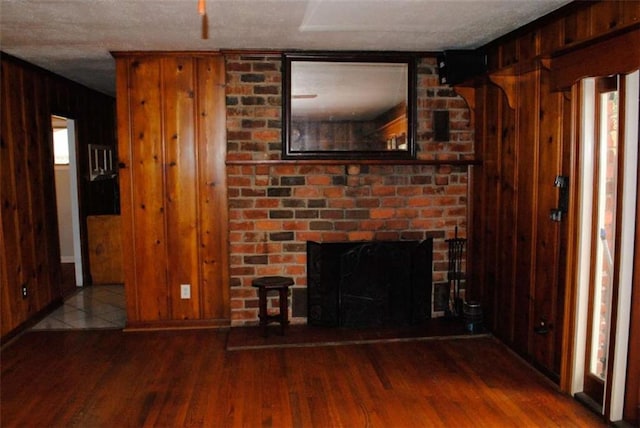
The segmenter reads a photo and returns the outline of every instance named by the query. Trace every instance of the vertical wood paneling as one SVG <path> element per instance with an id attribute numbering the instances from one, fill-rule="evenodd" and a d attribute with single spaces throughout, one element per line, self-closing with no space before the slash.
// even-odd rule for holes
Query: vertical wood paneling
<path id="1" fill-rule="evenodd" d="M 555 177 L 561 173 L 562 156 L 562 94 L 550 92 L 549 75 L 548 71 L 542 71 L 540 83 L 540 131 L 538 150 L 539 164 L 536 219 L 535 291 L 533 321 L 534 325 L 539 325 L 543 322 L 551 328 L 547 335 L 534 335 L 533 354 L 535 359 L 549 369 L 560 370 L 554 367 L 555 335 L 563 333 L 556 322 L 558 292 L 564 293 L 564 282 L 560 282 L 558 276 L 560 223 L 550 221 L 549 212 L 558 206 L 558 188 L 553 186 Z"/>
<path id="2" fill-rule="evenodd" d="M 32 178 L 28 181 L 31 231 L 30 239 L 34 240 L 28 244 L 32 248 L 33 266 L 30 276 L 35 284 L 53 283 L 53 278 L 49 278 L 48 254 L 50 250 L 47 246 L 47 229 L 57 224 L 57 213 L 52 215 L 55 222 L 47 223 L 47 215 L 53 214 L 47 211 L 45 203 L 48 196 L 55 193 L 54 181 L 45 181 L 44 167 L 51 170 L 52 158 L 42 159 L 48 153 L 40 146 L 47 147 L 52 143 L 47 139 L 41 140 L 42 136 L 48 136 L 47 130 L 50 126 L 50 118 L 42 117 L 37 107 L 39 100 L 46 100 L 46 93 L 43 89 L 43 82 L 33 77 L 30 72 L 29 77 L 25 79 L 23 88 L 24 100 L 23 121 L 25 128 L 26 144 L 28 153 L 27 158 L 27 167 Z M 32 304 L 38 308 L 44 307 L 51 300 L 53 291 L 51 287 L 34 287 Z M 55 254 L 59 253 L 59 248 L 51 249 Z M 32 121 L 32 126 L 27 126 L 28 118 Z"/>
<path id="3" fill-rule="evenodd" d="M 537 210 L 536 179 L 538 168 L 538 159 L 535 141 L 538 139 L 538 114 L 525 114 L 524 110 L 527 104 L 532 111 L 539 111 L 539 71 L 528 73 L 521 78 L 519 84 L 519 108 L 521 112 L 518 116 L 518 187 L 516 204 L 518 208 L 516 235 L 517 247 L 514 253 L 516 261 L 515 276 L 517 283 L 514 299 L 515 312 L 514 321 L 514 339 L 513 346 L 518 352 L 526 353 L 531 345 L 531 320 L 533 299 L 534 247 L 536 231 L 535 226 L 535 218 Z"/>
<path id="4" fill-rule="evenodd" d="M 621 25 L 623 20 L 621 15 L 622 9 L 622 5 L 618 2 L 605 1 L 594 4 L 591 9 L 593 16 L 598 18 L 592 20 L 592 26 L 591 30 L 592 34 L 601 34 L 616 28 Z"/>
<path id="5" fill-rule="evenodd" d="M 564 45 L 564 23 L 560 20 L 553 20 L 541 28 L 536 31 L 539 33 L 540 53 L 547 54 L 556 50 Z"/>
<path id="6" fill-rule="evenodd" d="M 0 180 L 3 238 L 3 246 L 4 250 L 2 254 L 4 269 L 3 279 L 7 278 L 2 287 L 2 336 L 6 335 L 10 330 L 18 325 L 26 312 L 24 302 L 20 294 L 19 288 L 25 283 L 18 223 L 19 216 L 18 189 L 16 185 L 16 170 L 22 169 L 19 165 L 20 159 L 16 160 L 17 144 L 13 143 L 16 139 L 15 134 L 19 132 L 22 122 L 20 89 L 21 71 L 12 64 L 6 62 L 2 62 L 2 117 L 1 127 L 2 133 L 0 172 L 2 180 Z"/>
<path id="7" fill-rule="evenodd" d="M 498 112 L 504 102 L 502 94 L 498 88 L 489 84 L 486 90 L 487 97 L 486 112 L 486 130 L 484 148 L 484 160 L 482 168 L 484 175 L 484 198 L 486 216 L 483 239 L 484 247 L 480 256 L 485 262 L 485 280 L 486 288 L 489 293 L 483 297 L 483 305 L 492 319 L 490 323 L 492 330 L 500 324 L 501 309 L 498 304 L 498 278 L 499 274 L 498 255 L 499 211 L 501 205 L 500 194 L 500 180 L 501 168 L 500 155 L 501 151 L 499 134 L 501 125 Z"/>
<path id="8" fill-rule="evenodd" d="M 582 8 L 571 14 L 564 19 L 564 43 L 565 45 L 584 40 L 590 37 L 592 33 L 591 30 L 591 8 Z"/>
<path id="9" fill-rule="evenodd" d="M 640 22 L 640 1 L 621 1 L 620 3 L 621 13 L 621 21 L 623 25 L 628 25 Z"/>
<path id="10" fill-rule="evenodd" d="M 487 291 L 491 290 L 489 284 L 493 284 L 493 332 L 517 351 L 554 373 L 560 372 L 554 354 L 558 336 L 563 333 L 557 329 L 558 293 L 563 293 L 564 284 L 558 281 L 559 225 L 549 220 L 549 211 L 557 206 L 557 189 L 553 185 L 554 178 L 561 173 L 562 137 L 562 95 L 551 94 L 548 71 L 538 70 L 519 76 L 514 90 L 515 110 L 511 109 L 502 90 L 495 87 L 493 100 L 494 106 L 488 104 L 486 118 L 489 129 L 497 125 L 500 132 L 494 138 L 487 132 L 487 159 L 496 159 L 496 165 L 484 162 L 487 176 L 495 175 L 495 183 L 483 189 L 487 215 L 484 252 L 481 257 L 485 257 Z M 547 335 L 534 335 L 532 330 L 542 322 L 553 327 Z M 490 233 L 494 227 L 497 233 Z"/>
<path id="11" fill-rule="evenodd" d="M 554 371 L 562 375 L 563 364 L 568 364 L 568 360 L 563 361 L 564 342 L 570 337 L 566 327 L 565 318 L 570 316 L 566 309 L 567 292 L 571 292 L 571 267 L 577 263 L 571 248 L 572 239 L 576 226 L 576 218 L 572 214 L 572 203 L 577 203 L 572 196 L 576 185 L 576 173 L 574 169 L 575 155 L 572 142 L 577 124 L 573 119 L 574 108 L 572 92 L 564 93 L 560 99 L 562 115 L 560 128 L 561 134 L 560 174 L 570 178 L 569 187 L 569 212 L 566 219 L 560 225 L 558 265 L 558 290 L 556 296 L 557 301 L 555 305 L 556 311 L 554 333 L 554 358 L 553 363 Z"/>
<path id="12" fill-rule="evenodd" d="M 486 266 L 482 259 L 478 259 L 476 255 L 483 254 L 485 242 L 486 213 L 487 205 L 483 200 L 487 193 L 486 188 L 485 169 L 481 166 L 473 166 L 472 171 L 472 179 L 469 184 L 473 210 L 469 215 L 470 221 L 469 230 L 474 232 L 470 234 L 469 261 L 469 270 L 470 280 L 467 286 L 468 300 L 480 301 L 484 296 L 488 296 L 490 292 L 486 283 Z M 475 111 L 475 131 L 476 139 L 475 143 L 476 157 L 481 163 L 485 164 L 487 133 L 486 107 L 488 99 L 486 86 L 481 86 L 475 89 L 476 106 Z M 484 301 L 485 311 L 489 308 Z"/>
<path id="13" fill-rule="evenodd" d="M 122 203 L 131 203 L 133 207 L 136 269 L 136 286 L 145 289 L 144 298 L 138 300 L 140 317 L 144 319 L 169 320 L 167 272 L 168 266 L 165 218 L 164 159 L 161 86 L 161 70 L 160 61 L 138 58 L 131 63 L 130 78 L 132 153 L 132 200 Z"/>
<path id="14" fill-rule="evenodd" d="M 1 304 L 2 340 L 7 339 L 41 311 L 60 300 L 60 261 L 54 181 L 51 122 L 50 118 L 52 113 L 63 114 L 76 120 L 80 170 L 86 172 L 86 148 L 88 143 L 113 144 L 113 130 L 107 135 L 101 135 L 103 129 L 113 128 L 114 122 L 113 99 L 51 74 L 7 55 L 2 55 L 2 87 L 0 91 L 2 109 L 0 157 L 1 170 L 0 207 L 2 246 Z M 80 206 L 81 226 L 86 216 L 86 204 Z M 84 174 L 80 174 L 79 187 L 87 186 Z M 22 285 L 27 287 L 26 299 L 21 295 Z"/>
<path id="15" fill-rule="evenodd" d="M 633 45 L 635 31 L 630 30 L 640 15 L 640 2 L 609 1 L 581 3 L 564 12 L 488 45 L 486 49 L 493 81 L 504 86 L 514 104 L 515 111 L 510 112 L 501 89 L 484 82 L 476 90 L 478 94 L 485 93 L 485 106 L 475 112 L 479 121 L 483 119 L 485 132 L 476 132 L 476 149 L 483 163 L 473 181 L 474 193 L 483 193 L 474 199 L 474 212 L 483 213 L 474 219 L 473 232 L 482 242 L 472 248 L 473 269 L 483 273 L 481 298 L 488 317 L 488 324 L 497 336 L 526 358 L 543 368 L 553 378 L 568 375 L 566 353 L 572 331 L 564 324 L 573 307 L 563 299 L 574 295 L 571 289 L 565 297 L 565 286 L 575 286 L 567 278 L 574 274 L 575 258 L 570 259 L 569 242 L 574 242 L 575 228 L 565 221 L 558 223 L 549 220 L 550 210 L 558 206 L 558 189 L 553 185 L 556 175 L 570 176 L 570 186 L 575 186 L 573 132 L 571 95 L 555 91 L 576 77 L 608 72 L 619 72 L 630 64 L 627 45 Z M 540 57 L 553 57 L 551 71 L 542 67 L 536 59 Z M 515 143 L 509 139 L 509 125 L 515 119 Z M 545 334 L 533 333 L 543 322 L 550 330 Z M 559 49 L 565 49 L 565 54 L 554 58 Z M 496 127 L 503 133 L 497 136 L 491 133 Z M 510 274 L 510 263 L 514 260 L 516 269 Z M 605 54 L 610 60 L 605 62 L 597 60 Z M 509 235 L 514 227 L 515 240 Z"/>
<path id="16" fill-rule="evenodd" d="M 519 59 L 518 44 L 517 39 L 512 39 L 504 42 L 500 47 L 500 61 L 501 67 L 505 67 L 517 63 Z"/>
<path id="17" fill-rule="evenodd" d="M 39 305 L 39 293 L 36 288 L 37 280 L 37 264 L 35 243 L 39 241 L 37 226 L 38 214 L 38 203 L 33 192 L 37 190 L 35 186 L 42 183 L 35 168 L 38 142 L 37 135 L 37 123 L 34 119 L 32 104 L 34 96 L 30 71 L 26 70 L 22 74 L 20 85 L 22 100 L 20 108 L 21 121 L 20 126 L 20 131 L 23 136 L 23 143 L 18 146 L 17 150 L 20 160 L 19 175 L 15 179 L 20 181 L 18 197 L 19 205 L 19 229 L 21 234 L 20 238 L 26 245 L 22 255 L 24 274 L 24 279 L 29 290 L 34 295 L 28 302 L 28 311 Z M 33 126 L 27 126 L 27 118 L 33 119 Z"/>
<path id="18" fill-rule="evenodd" d="M 30 201 L 30 182 L 28 174 L 28 154 L 29 142 L 25 124 L 24 87 L 25 71 L 19 69 L 18 73 L 19 77 L 13 82 L 15 86 L 11 95 L 16 102 L 13 106 L 13 116 L 11 126 L 14 130 L 16 138 L 12 141 L 14 172 L 13 181 L 16 191 L 16 211 L 17 219 L 15 233 L 17 234 L 16 238 L 20 246 L 20 252 L 16 254 L 17 266 L 20 276 L 18 287 L 25 287 L 32 292 L 36 289 L 33 280 L 33 274 L 35 267 L 33 243 L 33 229 L 31 219 L 32 215 Z M 29 301 L 22 300 L 23 311 L 28 314 L 31 306 Z M 19 142 L 17 136 L 23 136 Z"/>
<path id="19" fill-rule="evenodd" d="M 500 45 L 495 45 L 487 47 L 487 66 L 489 70 L 493 70 L 497 69 L 501 67 L 500 62 Z"/>
<path id="20" fill-rule="evenodd" d="M 540 39 L 538 31 L 531 31 L 523 35 L 518 39 L 519 59 L 521 61 L 533 58 L 540 54 Z"/>
<path id="21" fill-rule="evenodd" d="M 41 256 L 43 277 L 42 283 L 54 284 L 56 288 L 48 287 L 44 288 L 45 297 L 41 301 L 41 308 L 57 299 L 62 277 L 59 267 L 60 261 L 60 246 L 58 242 L 58 216 L 55 186 L 55 172 L 52 166 L 54 157 L 53 148 L 53 136 L 51 130 L 50 87 L 55 85 L 50 81 L 38 79 L 35 75 L 33 79 L 38 90 L 35 114 L 37 128 L 42 130 L 42 134 L 46 136 L 46 143 L 44 139 L 39 146 L 39 163 L 36 167 L 40 174 L 42 198 L 40 198 L 43 216 L 41 225 L 44 230 L 41 236 L 41 240 L 37 243 Z M 110 116 L 106 115 L 101 117 L 110 117 L 111 123 L 116 119 L 112 111 Z M 85 135 L 91 135 L 91 132 L 79 134 L 81 138 Z M 78 214 L 84 217 L 86 211 L 82 211 Z M 95 105 L 103 105 L 96 101 Z"/>
<path id="22" fill-rule="evenodd" d="M 505 94 L 497 86 L 489 85 L 487 93 L 493 93 L 486 107 L 487 129 L 499 129 L 499 135 L 485 134 L 486 147 L 484 167 L 488 186 L 475 190 L 484 192 L 482 203 L 487 204 L 483 252 L 478 256 L 483 259 L 486 272 L 486 292 L 494 297 L 483 295 L 483 302 L 494 302 L 488 306 L 493 319 L 490 325 L 495 335 L 551 373 L 559 373 L 559 367 L 555 362 L 555 347 L 562 330 L 557 328 L 558 316 L 558 293 L 564 293 L 564 283 L 559 282 L 559 225 L 549 220 L 549 211 L 557 206 L 557 189 L 553 185 L 555 176 L 561 174 L 562 136 L 562 94 L 551 94 L 548 71 L 538 70 L 517 77 L 514 96 L 515 110 L 508 106 Z M 553 327 L 547 335 L 534 335 L 533 330 L 542 322 Z"/>
<path id="23" fill-rule="evenodd" d="M 162 83 L 164 136 L 166 156 L 165 167 L 166 189 L 166 204 L 167 256 L 172 266 L 168 270 L 168 286 L 172 319 L 193 319 L 199 316 L 199 302 L 197 242 L 197 196 L 196 182 L 197 172 L 195 136 L 194 126 L 195 122 L 194 59 L 186 57 L 171 57 L 162 59 L 163 78 Z M 180 299 L 180 284 L 193 284 L 191 299 Z"/>
<path id="24" fill-rule="evenodd" d="M 501 111 L 501 154 L 500 161 L 502 166 L 500 180 L 500 196 L 502 209 L 498 211 L 499 226 L 498 251 L 498 283 L 505 285 L 498 290 L 498 308 L 500 308 L 500 319 L 496 328 L 500 335 L 510 343 L 513 342 L 513 322 L 514 314 L 517 309 L 513 303 L 514 293 L 515 288 L 519 286 L 519 280 L 514 277 L 514 266 L 515 260 L 514 256 L 517 252 L 515 238 L 515 222 L 517 217 L 516 190 L 516 112 L 510 108 L 506 107 L 506 99 L 503 99 L 503 107 Z M 522 162 L 528 162 L 527 158 Z"/>
<path id="25" fill-rule="evenodd" d="M 125 279 L 126 313 L 129 321 L 136 321 L 140 320 L 138 285 L 136 274 L 138 264 L 135 255 L 135 246 L 136 240 L 132 200 L 133 190 L 133 162 L 132 157 L 133 145 L 129 142 L 133 141 L 132 126 L 122 126 L 122 123 L 131 124 L 131 103 L 128 95 L 130 60 L 126 59 L 116 60 L 116 94 L 127 94 L 127 96 L 117 96 L 118 138 L 118 146 L 119 180 L 121 199 L 120 211 L 122 220 L 123 275 Z"/>
<path id="26" fill-rule="evenodd" d="M 136 328 L 183 325 L 229 325 L 226 174 L 224 60 L 220 55 L 159 54 L 155 55 L 118 54 L 118 108 L 121 161 L 126 167 L 121 181 L 123 228 L 124 238 L 133 241 L 125 249 L 125 284 L 128 300 L 128 320 L 130 327 Z M 180 284 L 191 284 L 191 299 L 181 299 Z"/>
<path id="27" fill-rule="evenodd" d="M 198 185 L 200 224 L 199 236 L 200 242 L 200 259 L 202 310 L 205 317 L 213 319 L 230 319 L 228 232 L 227 189 L 226 178 L 226 118 L 224 114 L 226 110 L 224 89 L 225 77 L 225 66 L 223 57 L 199 58 L 197 72 L 199 89 L 198 98 L 198 160 L 199 170 Z"/>

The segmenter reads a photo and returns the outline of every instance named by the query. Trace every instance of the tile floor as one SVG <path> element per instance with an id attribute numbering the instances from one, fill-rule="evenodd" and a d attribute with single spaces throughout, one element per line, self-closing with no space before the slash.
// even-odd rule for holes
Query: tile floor
<path id="1" fill-rule="evenodd" d="M 126 317 L 124 289 L 123 285 L 97 285 L 83 288 L 65 299 L 64 305 L 53 312 L 33 327 L 33 330 L 95 329 L 121 329 L 125 327 Z"/>

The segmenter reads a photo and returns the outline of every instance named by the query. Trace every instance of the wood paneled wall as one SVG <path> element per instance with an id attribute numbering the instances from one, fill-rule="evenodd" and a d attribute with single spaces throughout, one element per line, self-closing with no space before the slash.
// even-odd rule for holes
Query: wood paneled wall
<path id="1" fill-rule="evenodd" d="M 0 199 L 0 243 L 3 250 L 0 254 L 1 296 L 1 333 L 3 341 L 15 333 L 20 326 L 48 307 L 60 301 L 60 256 L 55 195 L 51 121 L 51 114 L 62 115 L 76 120 L 79 179 L 81 222 L 81 235 L 86 236 L 86 219 L 89 204 L 90 184 L 87 178 L 87 143 L 115 145 L 115 104 L 113 98 L 96 92 L 6 55 L 2 53 L 1 66 L 1 88 Z M 84 268 L 86 282 L 90 282 L 88 264 Z M 27 296 L 23 298 L 22 287 L 26 287 Z"/>
<path id="2" fill-rule="evenodd" d="M 569 346 L 565 318 L 571 314 L 565 300 L 571 296 L 575 264 L 569 246 L 575 238 L 571 216 L 578 213 L 572 212 L 560 224 L 549 219 L 550 210 L 558 206 L 558 189 L 553 185 L 556 175 L 569 176 L 570 187 L 577 184 L 573 119 L 577 106 L 570 85 L 580 78 L 604 72 L 600 62 L 607 64 L 607 73 L 628 72 L 638 61 L 638 44 L 623 43 L 617 40 L 636 40 L 640 18 L 640 2 L 608 1 L 578 3 L 563 11 L 518 31 L 487 46 L 489 70 L 488 76 L 475 82 L 476 155 L 483 165 L 474 168 L 472 197 L 474 214 L 470 229 L 473 234 L 470 247 L 471 278 L 470 293 L 482 301 L 490 327 L 498 337 L 553 378 L 566 386 L 568 381 Z M 563 55 L 579 55 L 604 59 L 596 62 L 585 57 L 567 69 Z"/>
<path id="3" fill-rule="evenodd" d="M 230 316 L 229 295 L 226 173 L 225 82 L 224 58 L 216 54 L 116 54 L 117 74 L 118 125 L 125 287 L 127 299 L 127 327 L 215 326 L 228 325 Z M 181 299 L 180 284 L 191 284 L 191 299 Z"/>
<path id="4" fill-rule="evenodd" d="M 556 175 L 565 175 L 562 156 L 567 136 L 563 134 L 564 123 L 571 111 L 571 100 L 558 93 L 549 92 L 549 71 L 537 70 L 520 77 L 513 94 L 514 110 L 510 107 L 502 90 L 490 83 L 477 90 L 476 120 L 481 124 L 476 134 L 482 141 L 478 155 L 484 165 L 474 170 L 474 199 L 476 213 L 471 228 L 474 234 L 472 257 L 474 266 L 482 267 L 482 271 L 475 271 L 471 287 L 480 294 L 493 332 L 517 351 L 528 356 L 558 378 L 560 371 L 560 353 L 562 341 L 564 282 L 560 276 L 559 254 L 562 250 L 561 235 L 566 224 L 550 221 L 549 213 L 558 203 L 557 188 L 553 187 Z M 544 334 L 534 334 L 535 329 L 549 331 Z"/>

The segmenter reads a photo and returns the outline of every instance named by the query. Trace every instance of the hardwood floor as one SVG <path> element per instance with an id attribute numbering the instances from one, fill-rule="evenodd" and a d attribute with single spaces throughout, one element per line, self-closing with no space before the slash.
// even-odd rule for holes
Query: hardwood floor
<path id="1" fill-rule="evenodd" d="M 196 427 L 424 427 L 428 426 L 471 427 L 519 426 L 566 427 L 606 426 L 599 419 L 571 398 L 558 393 L 548 381 L 514 356 L 493 338 L 446 339 L 353 345 L 225 351 L 225 331 L 124 332 L 102 330 L 96 331 L 28 332 L 2 350 L 1 423 L 3 427 L 50 426 L 103 427 L 144 426 L 167 427 L 187 426 Z"/>
<path id="2" fill-rule="evenodd" d="M 228 334 L 226 350 L 241 350 L 280 347 L 307 346 L 349 344 L 363 344 L 381 341 L 425 340 L 436 337 L 473 336 L 466 330 L 464 322 L 460 319 L 446 319 L 442 317 L 427 320 L 422 324 L 401 327 L 385 328 L 342 328 L 301 325 L 291 325 L 287 326 L 285 335 L 279 335 L 279 324 L 269 325 L 269 336 L 264 338 L 259 326 L 232 328 Z"/>

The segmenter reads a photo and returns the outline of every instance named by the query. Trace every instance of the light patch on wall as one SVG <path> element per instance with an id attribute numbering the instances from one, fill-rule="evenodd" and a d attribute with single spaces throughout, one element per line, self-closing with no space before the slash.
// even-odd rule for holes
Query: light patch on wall
<path id="1" fill-rule="evenodd" d="M 67 129 L 65 128 L 60 129 L 54 129 L 53 133 L 54 147 L 54 163 L 57 165 L 69 165 L 69 150 Z"/>

